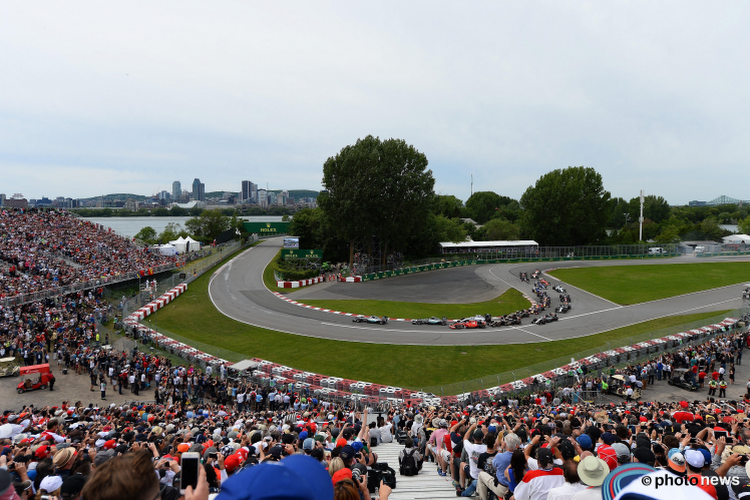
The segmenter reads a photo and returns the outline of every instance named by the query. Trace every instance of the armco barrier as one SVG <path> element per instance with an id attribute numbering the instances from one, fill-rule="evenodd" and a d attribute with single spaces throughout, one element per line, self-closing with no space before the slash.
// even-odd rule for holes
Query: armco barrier
<path id="1" fill-rule="evenodd" d="M 281 280 L 277 281 L 277 287 L 282 288 L 298 288 L 324 282 L 325 278 L 323 275 L 318 277 L 301 280 L 295 281 L 285 281 Z"/>
<path id="2" fill-rule="evenodd" d="M 502 384 L 498 377 L 498 385 L 453 395 L 427 393 L 361 381 L 347 380 L 304 372 L 280 365 L 258 358 L 252 358 L 260 364 L 255 373 L 265 373 L 274 377 L 275 382 L 292 384 L 296 391 L 306 388 L 314 395 L 341 400 L 361 401 L 367 404 L 376 405 L 384 401 L 400 404 L 419 405 L 429 405 L 452 404 L 512 396 L 516 394 L 539 389 L 549 383 L 554 384 L 567 382 L 573 371 L 584 364 L 591 370 L 620 363 L 646 355 L 680 347 L 687 343 L 703 341 L 712 335 L 727 331 L 738 326 L 739 319 L 726 317 L 722 322 L 714 324 L 599 352 L 562 366 L 517 380 Z M 155 342 L 162 348 L 193 363 L 203 365 L 231 365 L 229 361 L 211 355 L 141 325 L 139 321 L 165 305 L 188 289 L 184 282 L 125 318 L 124 323 Z"/>

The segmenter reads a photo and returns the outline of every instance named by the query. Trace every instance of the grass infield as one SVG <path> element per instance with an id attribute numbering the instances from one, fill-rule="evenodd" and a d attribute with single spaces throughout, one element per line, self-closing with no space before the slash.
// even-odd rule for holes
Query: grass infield
<path id="1" fill-rule="evenodd" d="M 423 387 L 460 382 L 524 367 L 563 356 L 572 356 L 579 352 L 621 339 L 714 316 L 717 312 L 665 318 L 578 339 L 519 345 L 481 346 L 453 346 L 449 347 L 370 344 L 317 339 L 282 333 L 250 326 L 225 317 L 214 308 L 208 296 L 207 287 L 211 273 L 206 273 L 191 284 L 187 292 L 158 312 L 158 324 L 160 328 L 177 333 L 182 337 L 253 357 L 258 357 L 307 371 L 328 375 L 416 389 Z M 420 315 L 408 314 L 412 318 Z"/>
<path id="2" fill-rule="evenodd" d="M 367 315 L 386 316 L 394 318 L 406 318 L 410 319 L 427 318 L 432 316 L 456 319 L 489 313 L 493 316 L 504 315 L 530 306 L 529 301 L 517 289 L 510 289 L 498 297 L 489 301 L 470 304 L 441 304 L 419 303 L 372 300 L 304 300 L 305 304 L 328 309 Z"/>
<path id="3" fill-rule="evenodd" d="M 627 305 L 666 298 L 750 281 L 750 262 L 728 262 L 726 263 L 704 263 L 626 266 L 598 267 L 559 269 L 549 272 L 555 278 L 590 292 L 618 304 Z"/>

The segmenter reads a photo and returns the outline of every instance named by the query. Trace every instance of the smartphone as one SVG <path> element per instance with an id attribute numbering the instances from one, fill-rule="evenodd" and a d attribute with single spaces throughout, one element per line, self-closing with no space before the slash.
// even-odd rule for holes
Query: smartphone
<path id="1" fill-rule="evenodd" d="M 721 437 L 728 438 L 728 431 L 714 431 L 714 435 L 717 440 L 721 438 Z"/>
<path id="2" fill-rule="evenodd" d="M 180 466 L 181 466 L 180 489 L 180 493 L 185 494 L 187 486 L 192 486 L 194 491 L 197 485 L 199 475 L 200 459 L 200 453 L 194 452 L 187 452 L 182 454 Z"/>

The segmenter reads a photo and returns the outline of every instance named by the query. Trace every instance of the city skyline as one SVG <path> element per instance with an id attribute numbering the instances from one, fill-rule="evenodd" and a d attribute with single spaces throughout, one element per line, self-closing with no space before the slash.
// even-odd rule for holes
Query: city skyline
<path id="1" fill-rule="evenodd" d="M 207 189 L 237 190 L 237 182 L 251 177 L 258 184 L 320 191 L 324 161 L 367 135 L 402 139 L 426 155 L 435 179 L 435 191 L 467 200 L 471 192 L 486 190 L 517 199 L 546 172 L 579 164 L 597 170 L 611 196 L 631 199 L 643 190 L 676 205 L 722 193 L 743 199 L 725 186 L 744 175 L 748 152 L 750 99 L 745 91 L 750 68 L 738 62 L 750 44 L 750 34 L 743 28 L 750 6 L 739 3 L 708 5 L 697 2 L 563 3 L 548 1 L 521 4 L 480 1 L 466 5 L 443 1 L 389 2 L 379 6 L 335 2 L 319 6 L 301 2 L 249 6 L 235 1 L 211 7 L 189 0 L 178 9 L 170 4 L 101 5 L 96 9 L 76 0 L 39 9 L 24 3 L 8 4 L 0 21 L 0 44 L 6 47 L 0 99 L 0 166 L 7 196 L 19 191 L 30 199 L 63 194 L 77 199 L 118 192 L 147 193 L 171 192 L 171 183 L 179 178 L 185 187 L 194 178 L 206 179 Z"/>

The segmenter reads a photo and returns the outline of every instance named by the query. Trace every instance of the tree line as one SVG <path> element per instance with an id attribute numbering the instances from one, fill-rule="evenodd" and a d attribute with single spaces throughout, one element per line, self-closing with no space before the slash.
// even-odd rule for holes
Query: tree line
<path id="1" fill-rule="evenodd" d="M 554 170 L 543 175 L 518 200 L 490 191 L 476 192 L 465 202 L 451 195 L 435 194 L 434 179 L 425 155 L 398 138 L 383 140 L 368 136 L 345 148 L 324 162 L 322 184 L 324 189 L 318 197 L 318 208 L 300 210 L 295 214 L 289 232 L 300 237 L 300 248 L 324 250 L 324 259 L 353 262 L 356 250 L 371 255 L 376 246 L 383 263 L 393 251 L 410 258 L 419 258 L 434 254 L 440 241 L 460 242 L 470 238 L 476 241 L 532 239 L 544 246 L 563 246 L 638 243 L 640 206 L 639 198 L 613 198 L 605 188 L 601 175 L 591 167 L 573 166 Z M 673 243 L 683 240 L 718 240 L 729 232 L 722 230 L 718 224 L 735 223 L 750 230 L 750 219 L 746 208 L 733 205 L 717 207 L 671 207 L 663 197 L 649 194 L 644 201 L 643 242 Z"/>

